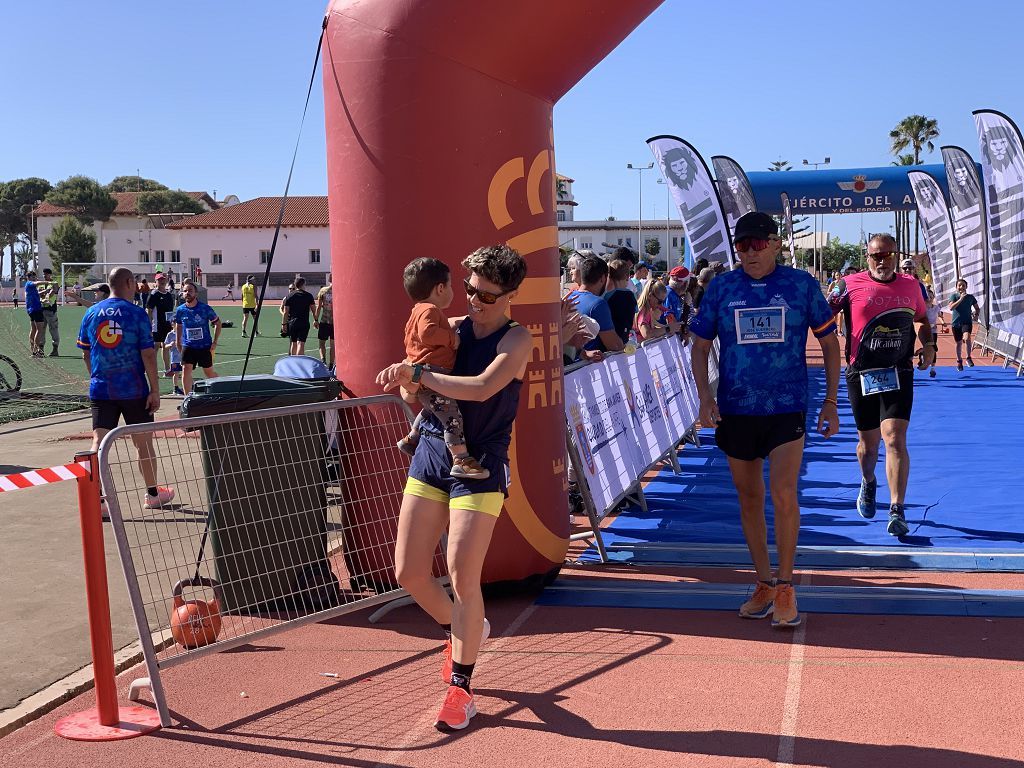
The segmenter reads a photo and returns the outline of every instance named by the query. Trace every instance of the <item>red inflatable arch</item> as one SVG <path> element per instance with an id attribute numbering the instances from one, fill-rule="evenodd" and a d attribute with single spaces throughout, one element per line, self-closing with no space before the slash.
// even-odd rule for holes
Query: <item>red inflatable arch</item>
<path id="1" fill-rule="evenodd" d="M 329 5 L 325 40 L 324 79 L 333 282 L 338 300 L 334 303 L 339 369 L 347 385 L 361 395 L 379 393 L 373 378 L 382 367 L 401 358 L 408 301 L 400 285 L 403 266 L 414 257 L 428 255 L 444 259 L 461 280 L 460 259 L 481 245 L 505 242 L 519 250 L 529 262 L 529 274 L 511 311 L 514 319 L 528 328 L 536 340 L 512 441 L 512 493 L 497 527 L 485 566 L 484 582 L 520 580 L 548 572 L 562 563 L 568 545 L 567 484 L 560 345 L 558 337 L 558 273 L 552 121 L 553 104 L 660 4 L 661 0 L 602 2 L 591 0 L 516 0 L 501 3 L 476 0 L 336 0 Z M 462 299 L 458 296 L 451 312 L 461 314 Z"/>

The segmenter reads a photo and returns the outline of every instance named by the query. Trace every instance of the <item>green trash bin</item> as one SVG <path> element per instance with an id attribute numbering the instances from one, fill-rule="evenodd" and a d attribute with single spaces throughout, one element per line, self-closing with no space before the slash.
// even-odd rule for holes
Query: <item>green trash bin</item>
<path id="1" fill-rule="evenodd" d="M 318 610 L 339 603 L 338 581 L 332 571 L 327 553 L 327 472 L 330 463 L 323 412 L 308 412 L 201 427 L 200 440 L 209 507 L 207 523 L 216 579 L 220 582 L 225 613 L 246 614 L 290 610 Z M 302 380 L 266 375 L 224 377 L 198 382 L 180 408 L 185 418 L 322 402 L 336 399 L 342 384 L 334 379 Z"/>

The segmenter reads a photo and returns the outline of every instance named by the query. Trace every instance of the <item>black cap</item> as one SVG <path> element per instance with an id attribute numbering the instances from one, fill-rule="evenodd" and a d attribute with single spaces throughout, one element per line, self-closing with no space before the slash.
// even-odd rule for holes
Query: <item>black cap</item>
<path id="1" fill-rule="evenodd" d="M 762 212 L 750 212 L 745 214 L 737 221 L 733 238 L 734 242 L 746 238 L 752 238 L 765 239 L 778 234 L 778 225 L 772 217 Z"/>

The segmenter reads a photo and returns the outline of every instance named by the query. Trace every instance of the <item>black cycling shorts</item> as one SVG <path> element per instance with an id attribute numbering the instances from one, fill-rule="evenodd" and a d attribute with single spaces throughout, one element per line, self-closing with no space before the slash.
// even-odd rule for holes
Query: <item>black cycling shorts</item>
<path id="1" fill-rule="evenodd" d="M 243 315 L 251 315 L 255 318 L 257 315 L 257 308 L 253 307 L 243 307 Z"/>
<path id="2" fill-rule="evenodd" d="M 28 313 L 30 318 L 31 322 L 36 323 L 45 323 L 46 321 L 45 317 L 42 310 L 32 312 Z"/>
<path id="3" fill-rule="evenodd" d="M 722 414 L 715 433 L 716 444 L 726 455 L 737 460 L 748 461 L 767 458 L 776 447 L 804 438 L 806 416 L 804 412 L 767 415 L 740 415 Z"/>
<path id="4" fill-rule="evenodd" d="M 325 341 L 334 339 L 334 323 L 326 323 L 320 322 L 318 329 L 318 340 Z"/>
<path id="5" fill-rule="evenodd" d="M 154 422 L 154 415 L 147 410 L 146 403 L 147 398 L 126 400 L 98 400 L 94 399 L 90 401 L 93 425 L 93 429 L 100 429 L 111 430 L 118 426 L 119 418 L 123 415 L 126 424 L 149 423 Z"/>
<path id="6" fill-rule="evenodd" d="M 213 367 L 213 358 L 211 348 L 194 348 L 185 346 L 182 352 L 182 364 L 206 369 Z"/>
<path id="7" fill-rule="evenodd" d="M 961 342 L 965 333 L 971 333 L 973 329 L 973 324 L 969 322 L 961 325 L 952 325 L 952 333 L 955 341 Z"/>
<path id="8" fill-rule="evenodd" d="M 900 386 L 897 390 L 869 395 L 862 395 L 859 372 L 848 368 L 847 377 L 847 390 L 856 426 L 859 431 L 872 431 L 880 428 L 881 422 L 890 419 L 910 420 L 913 402 L 913 389 L 914 373 L 912 369 L 902 369 L 898 371 Z"/>

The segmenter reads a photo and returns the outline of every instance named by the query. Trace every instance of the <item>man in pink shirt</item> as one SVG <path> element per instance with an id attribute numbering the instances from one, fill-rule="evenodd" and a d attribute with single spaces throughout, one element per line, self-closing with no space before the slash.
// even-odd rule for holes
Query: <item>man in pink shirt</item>
<path id="1" fill-rule="evenodd" d="M 874 517 L 877 482 L 874 475 L 881 439 L 886 443 L 886 472 L 890 494 L 888 533 L 898 538 L 910 532 L 905 517 L 905 496 L 910 466 L 906 438 L 913 401 L 913 357 L 916 336 L 924 350 L 921 368 L 931 366 L 936 348 L 927 319 L 927 306 L 916 277 L 896 273 L 896 242 L 889 234 L 874 236 L 868 245 L 867 270 L 839 281 L 828 299 L 833 311 L 843 311 L 846 328 L 847 388 L 859 437 L 857 455 L 862 473 L 862 482 L 857 501 L 858 514 L 867 519 Z"/>

